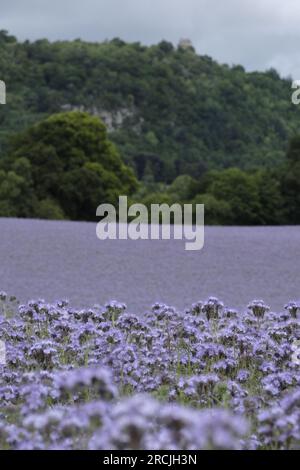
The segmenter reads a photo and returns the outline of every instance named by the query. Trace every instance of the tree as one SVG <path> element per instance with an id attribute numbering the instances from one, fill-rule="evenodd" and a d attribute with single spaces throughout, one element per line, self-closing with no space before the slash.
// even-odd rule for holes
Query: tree
<path id="1" fill-rule="evenodd" d="M 227 224 L 248 225 L 261 224 L 260 215 L 261 209 L 259 195 L 255 179 L 252 175 L 235 168 L 231 168 L 221 172 L 213 171 L 208 174 L 206 178 L 206 192 L 214 196 L 215 199 L 227 203 L 231 209 L 229 220 L 227 220 Z"/>
<path id="2" fill-rule="evenodd" d="M 173 52 L 174 51 L 174 47 L 172 43 L 168 41 L 164 40 L 162 40 L 157 46 L 159 50 L 166 54 L 169 54 Z"/>
<path id="3" fill-rule="evenodd" d="M 204 204 L 205 210 L 205 225 L 218 225 L 220 224 L 225 225 L 232 223 L 233 217 L 232 210 L 230 205 L 227 201 L 221 200 L 216 199 L 213 195 L 209 194 L 198 194 L 192 202 L 195 208 L 195 204 Z"/>
<path id="4" fill-rule="evenodd" d="M 259 170 L 253 175 L 259 196 L 260 206 L 259 219 L 261 224 L 266 225 L 275 225 L 282 224 L 284 220 L 283 203 L 281 190 L 279 173 L 278 170 L 274 171 L 263 169 L 264 170 Z"/>
<path id="5" fill-rule="evenodd" d="M 7 161 L 10 166 L 16 165 L 19 160 L 25 157 L 30 166 L 30 177 L 35 196 L 39 202 L 44 201 L 42 207 L 44 214 L 49 213 L 65 214 L 67 218 L 74 220 L 94 220 L 97 206 L 104 202 L 117 204 L 118 194 L 131 195 L 137 188 L 137 181 L 132 171 L 123 162 L 114 145 L 108 140 L 104 124 L 97 118 L 81 112 L 69 112 L 56 114 L 30 128 L 21 135 L 14 139 Z M 41 206 L 39 206 L 39 215 L 41 212 Z"/>
<path id="6" fill-rule="evenodd" d="M 193 198 L 197 191 L 197 183 L 191 176 L 183 174 L 177 177 L 168 188 L 168 192 L 172 197 L 175 202 L 185 202 Z"/>

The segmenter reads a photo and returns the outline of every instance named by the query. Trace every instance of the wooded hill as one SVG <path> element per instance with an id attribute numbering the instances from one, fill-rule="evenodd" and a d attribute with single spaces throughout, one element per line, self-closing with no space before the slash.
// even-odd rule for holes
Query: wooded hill
<path id="1" fill-rule="evenodd" d="M 124 160 L 135 169 L 137 178 L 170 183 L 179 175 L 187 174 L 197 178 L 210 169 L 220 169 L 234 166 L 246 170 L 261 167 L 272 167 L 283 163 L 288 141 L 298 130 L 300 119 L 300 108 L 291 103 L 291 80 L 281 78 L 276 71 L 246 73 L 243 67 L 219 64 L 206 55 L 198 55 L 192 47 L 175 47 L 165 40 L 149 48 L 138 43 L 128 44 L 119 39 L 100 43 L 89 43 L 78 40 L 52 43 L 45 39 L 32 42 L 20 42 L 3 30 L 0 34 L 0 78 L 7 83 L 7 106 L 0 106 L 0 153 L 4 153 L 8 136 L 14 132 L 18 132 L 53 113 L 78 109 L 98 115 L 107 125 L 110 139 L 116 143 Z"/>

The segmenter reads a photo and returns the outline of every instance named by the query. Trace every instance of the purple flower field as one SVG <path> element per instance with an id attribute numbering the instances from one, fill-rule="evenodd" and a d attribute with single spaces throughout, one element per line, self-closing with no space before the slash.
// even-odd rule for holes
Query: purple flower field
<path id="1" fill-rule="evenodd" d="M 0 359 L 0 449 L 178 449 L 183 450 L 206 449 L 298 449 L 300 442 L 300 327 L 299 318 L 300 304 L 291 301 L 281 313 L 272 313 L 262 301 L 252 301 L 244 312 L 227 309 L 216 297 L 195 304 L 183 313 L 165 305 L 156 304 L 141 317 L 126 312 L 126 305 L 113 301 L 106 305 L 79 310 L 69 306 L 67 301 L 48 304 L 40 300 L 21 305 L 13 298 L 0 293 L 0 341 L 6 348 Z"/>

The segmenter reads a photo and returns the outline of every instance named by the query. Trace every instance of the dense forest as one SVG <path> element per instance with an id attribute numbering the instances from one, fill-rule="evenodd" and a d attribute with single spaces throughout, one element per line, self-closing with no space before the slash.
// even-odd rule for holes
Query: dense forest
<path id="1" fill-rule="evenodd" d="M 205 55 L 198 55 L 189 43 L 180 43 L 176 47 L 167 41 L 148 47 L 135 43 L 129 44 L 119 39 L 98 43 L 88 43 L 78 40 L 52 43 L 45 39 L 32 42 L 19 42 L 5 31 L 0 31 L 0 79 L 7 83 L 7 104 L 0 107 L 0 215 L 5 216 L 83 219 L 94 220 L 96 206 L 102 202 L 114 202 L 117 195 L 125 191 L 135 200 L 146 202 L 183 202 L 206 203 L 206 222 L 225 224 L 263 224 L 300 223 L 299 204 L 300 148 L 297 136 L 300 108 L 291 103 L 291 80 L 281 78 L 275 70 L 247 73 L 242 66 L 221 65 Z"/>

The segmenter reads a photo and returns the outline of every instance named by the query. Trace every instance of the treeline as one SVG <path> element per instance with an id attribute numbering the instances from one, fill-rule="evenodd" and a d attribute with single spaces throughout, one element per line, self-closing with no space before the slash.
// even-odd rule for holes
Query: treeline
<path id="1" fill-rule="evenodd" d="M 0 159 L 6 153 L 10 134 L 24 130 L 34 123 L 63 110 L 81 109 L 101 117 L 107 124 L 110 140 L 116 144 L 126 164 L 133 168 L 138 179 L 146 184 L 150 181 L 170 185 L 179 175 L 189 175 L 198 181 L 209 171 L 236 167 L 245 171 L 283 165 L 288 141 L 298 130 L 300 109 L 291 103 L 291 80 L 281 78 L 275 70 L 248 73 L 240 66 L 221 65 L 205 55 L 197 55 L 192 47 L 177 47 L 166 41 L 150 47 L 135 43 L 129 44 L 119 39 L 98 43 L 88 43 L 80 40 L 56 42 L 45 40 L 19 42 L 5 31 L 0 31 L 0 77 L 7 82 L 7 106 L 0 106 Z"/>
<path id="2" fill-rule="evenodd" d="M 182 175 L 176 178 L 170 186 L 143 187 L 137 199 L 150 207 L 150 203 L 164 203 L 171 204 L 175 202 L 186 203 L 198 204 L 205 204 L 205 223 L 211 225 L 275 225 L 292 223 L 291 213 L 287 206 L 287 202 L 283 197 L 281 172 L 262 170 L 244 171 L 237 168 L 208 172 L 198 181 L 188 175 Z M 299 217 L 297 222 L 295 218 L 295 223 L 300 223 Z"/>
<path id="3" fill-rule="evenodd" d="M 234 167 L 222 170 L 210 170 L 198 178 L 185 174 L 176 177 L 171 184 L 156 182 L 150 174 L 143 181 L 139 181 L 133 169 L 124 163 L 115 145 L 109 140 L 105 126 L 98 118 L 82 112 L 68 112 L 55 114 L 11 138 L 7 150 L 0 162 L 0 216 L 11 217 L 35 217 L 49 219 L 96 220 L 96 209 L 100 203 L 111 203 L 117 206 L 119 194 L 130 196 L 130 202 L 141 202 L 150 207 L 151 203 L 181 203 L 205 204 L 205 224 L 242 225 L 257 225 L 300 224 L 300 136 L 291 140 L 284 163 L 272 170 L 263 168 L 245 171 Z"/>
<path id="4" fill-rule="evenodd" d="M 215 225 L 291 225 L 300 224 L 300 134 L 290 140 L 284 162 L 279 166 L 272 169 L 263 168 L 245 171 L 235 167 L 222 170 L 213 170 L 206 173 L 200 178 L 196 179 L 188 175 L 181 175 L 174 180 L 171 185 L 157 184 L 149 182 L 143 185 L 136 198 L 148 206 L 152 203 L 164 202 L 170 204 L 174 202 L 200 204 L 205 204 L 205 220 L 207 224 Z"/>

